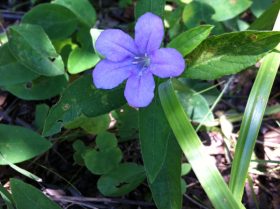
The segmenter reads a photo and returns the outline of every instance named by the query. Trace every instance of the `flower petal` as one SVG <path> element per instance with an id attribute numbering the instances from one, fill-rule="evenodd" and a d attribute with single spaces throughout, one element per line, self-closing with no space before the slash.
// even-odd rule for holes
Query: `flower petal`
<path id="1" fill-rule="evenodd" d="M 152 73 L 148 72 L 141 74 L 141 76 L 137 75 L 132 75 L 132 76 L 128 78 L 125 89 L 125 93 L 126 101 L 127 99 L 129 105 L 133 107 L 144 107 L 148 106 L 151 102 L 154 96 L 155 83 L 153 77 Z"/>
<path id="2" fill-rule="evenodd" d="M 154 75 L 156 75 L 161 78 L 174 77 L 179 76 L 184 71 L 185 67 L 185 63 L 184 59 L 180 53 L 175 49 L 171 48 L 164 48 L 157 50 L 153 53 L 150 56 L 151 59 L 150 70 Z"/>
<path id="3" fill-rule="evenodd" d="M 133 57 L 138 54 L 138 51 L 133 39 L 127 34 L 120 30 L 116 29 L 109 29 L 103 31 L 98 38 L 95 45 L 98 52 L 102 55 L 106 57 L 106 59 L 113 61 L 121 61 L 129 57 Z"/>
<path id="4" fill-rule="evenodd" d="M 135 42 L 139 50 L 139 52 L 143 54 L 148 53 L 148 54 L 155 50 L 159 49 L 160 46 L 164 36 L 164 28 L 162 20 L 160 17 L 155 15 L 151 13 L 146 13 L 140 17 L 137 22 L 135 28 Z"/>
<path id="5" fill-rule="evenodd" d="M 99 88 L 106 89 L 110 89 L 114 88 L 120 84 L 131 75 L 131 72 L 134 71 L 135 65 L 131 64 L 132 60 L 131 59 L 127 59 L 121 62 L 113 62 L 106 59 L 98 63 L 93 71 L 93 81 L 96 87 Z"/>

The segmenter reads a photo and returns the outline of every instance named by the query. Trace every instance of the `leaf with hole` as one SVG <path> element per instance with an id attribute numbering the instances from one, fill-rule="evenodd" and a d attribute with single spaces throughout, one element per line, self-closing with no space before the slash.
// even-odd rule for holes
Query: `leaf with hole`
<path id="1" fill-rule="evenodd" d="M 34 80 L 18 84 L 6 86 L 5 89 L 14 95 L 24 100 L 41 100 L 48 99 L 60 94 L 66 87 L 68 82 L 66 75 L 60 75 L 62 76 L 50 77 L 44 77 L 42 76 Z"/>
<path id="2" fill-rule="evenodd" d="M 97 183 L 97 186 L 99 190 L 103 195 L 107 196 L 116 197 L 121 196 L 127 194 L 132 191 L 137 187 L 144 181 L 145 177 L 145 172 L 143 166 L 138 165 L 134 163 L 123 163 L 109 173 L 101 176 Z"/>
<path id="3" fill-rule="evenodd" d="M 58 133 L 61 129 L 66 123 L 70 122 L 79 117 L 83 114 L 88 117 L 94 117 L 102 115 L 122 106 L 126 103 L 123 94 L 123 87 L 116 88 L 111 90 L 106 90 L 106 91 L 97 89 L 93 86 L 92 77 L 88 75 L 86 75 L 71 83 L 68 87 L 64 92 L 58 103 L 51 108 L 45 122 L 44 128 L 43 135 L 48 136 Z"/>
<path id="4" fill-rule="evenodd" d="M 41 27 L 36 25 L 24 24 L 19 25 L 15 25 L 10 27 L 8 31 L 9 42 L 8 45 L 11 52 L 20 62 L 31 70 L 38 74 L 46 76 L 55 76 L 64 74 L 64 65 L 61 57 L 56 51 L 50 40 L 47 35 Z"/>

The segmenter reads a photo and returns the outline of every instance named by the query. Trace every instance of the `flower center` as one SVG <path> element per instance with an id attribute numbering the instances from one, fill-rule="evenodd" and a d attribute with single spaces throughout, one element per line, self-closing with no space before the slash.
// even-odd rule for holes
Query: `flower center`
<path id="1" fill-rule="evenodd" d="M 141 71 L 146 69 L 146 68 L 150 66 L 150 59 L 148 55 L 146 54 L 142 55 L 144 56 L 138 56 L 134 57 L 134 61 L 133 59 L 132 64 L 138 65 L 141 70 Z"/>

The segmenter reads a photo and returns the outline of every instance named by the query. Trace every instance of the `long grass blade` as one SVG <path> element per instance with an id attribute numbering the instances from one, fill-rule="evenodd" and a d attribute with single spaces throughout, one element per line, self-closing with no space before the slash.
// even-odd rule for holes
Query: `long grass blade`
<path id="1" fill-rule="evenodd" d="M 159 92 L 161 103 L 163 107 L 165 114 L 172 129 L 183 152 L 187 158 L 192 167 L 192 168 L 208 196 L 215 208 L 220 209 L 235 209 L 244 208 L 244 206 L 239 202 L 234 199 L 232 194 L 229 189 L 213 162 L 210 158 L 206 153 L 203 146 L 188 117 L 179 101 L 177 97 L 171 80 L 166 81 L 168 82 L 162 83 L 159 87 Z"/>
<path id="2" fill-rule="evenodd" d="M 241 201 L 243 195 L 245 182 L 246 181 L 249 165 L 258 134 L 265 110 L 269 97 L 272 87 L 274 81 L 280 64 L 280 45 L 279 43 L 275 50 L 268 54 L 263 60 L 263 62 L 259 70 L 248 100 L 241 126 L 239 137 L 237 144 L 231 172 L 231 177 L 229 186 L 234 196 L 237 200 Z M 275 32 L 280 30 L 280 12 L 279 12 L 274 28 Z"/>

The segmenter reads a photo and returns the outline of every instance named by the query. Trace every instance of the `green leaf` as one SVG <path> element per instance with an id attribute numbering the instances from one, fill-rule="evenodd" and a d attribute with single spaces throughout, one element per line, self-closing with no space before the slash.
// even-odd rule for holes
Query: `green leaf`
<path id="1" fill-rule="evenodd" d="M 172 133 L 160 104 L 158 96 L 156 96 L 151 104 L 146 108 L 140 109 L 139 114 L 139 130 L 141 150 L 147 177 L 151 183 L 154 181 L 161 169 L 166 158 L 168 139 L 171 137 Z"/>
<path id="2" fill-rule="evenodd" d="M 40 155 L 48 150 L 52 145 L 51 143 L 36 133 L 28 129 L 16 126 L 0 124 L 0 133 L 1 137 L 0 146 L 0 152 L 2 157 L 0 157 L 0 165 L 6 165 L 8 160 L 11 163 L 17 163 L 28 160 L 36 156 Z"/>
<path id="3" fill-rule="evenodd" d="M 121 150 L 117 147 L 117 141 L 116 137 L 112 134 L 105 132 L 97 136 L 96 142 L 97 146 L 96 149 L 88 150 L 83 156 L 85 164 L 86 167 L 94 174 L 100 175 L 109 173 L 112 170 L 117 167 L 122 159 L 122 154 Z"/>
<path id="4" fill-rule="evenodd" d="M 210 80 L 219 78 L 225 75 L 234 74 L 254 64 L 268 52 L 274 48 L 280 42 L 280 32 L 270 32 L 248 31 L 241 32 L 235 32 L 211 37 L 207 39 L 190 54 L 187 60 L 188 67 L 183 76 L 196 79 Z"/>
<path id="5" fill-rule="evenodd" d="M 92 6 L 90 2 L 87 0 L 56 0 L 52 3 L 61 5 L 65 7 L 74 13 L 80 22 L 85 25 L 89 28 L 93 27 L 95 23 L 96 19 L 96 14 L 95 10 Z"/>
<path id="6" fill-rule="evenodd" d="M 118 143 L 116 138 L 114 134 L 107 132 L 103 132 L 103 133 L 98 135 L 96 139 L 96 144 L 98 149 L 103 150 L 112 148 L 117 147 L 117 145 Z"/>
<path id="7" fill-rule="evenodd" d="M 224 209 L 232 209 L 245 208 L 240 202 L 235 200 L 233 196 L 220 173 L 205 151 L 203 146 L 187 115 L 184 110 L 177 97 L 171 79 L 166 82 L 162 83 L 159 87 L 159 94 L 163 109 L 170 125 L 184 154 L 187 158 L 191 166 L 199 181 L 215 208 Z"/>
<path id="8" fill-rule="evenodd" d="M 44 31 L 40 26 L 25 24 L 15 25 L 10 27 L 8 33 L 9 41 L 8 45 L 13 55 L 23 64 L 31 70 L 41 75 L 50 76 L 55 76 L 64 74 L 64 65 L 61 57 L 56 51 L 48 37 Z"/>
<path id="9" fill-rule="evenodd" d="M 123 94 L 123 87 L 116 88 L 112 90 L 99 90 L 94 87 L 92 83 L 92 76 L 87 75 L 78 79 L 69 85 L 69 86 L 64 92 L 61 98 L 58 103 L 51 108 L 47 117 L 46 120 L 43 132 L 43 135 L 48 136 L 58 133 L 65 124 L 75 119 L 83 114 L 88 117 L 95 117 L 110 112 L 110 111 L 120 107 L 126 103 Z"/>
<path id="10" fill-rule="evenodd" d="M 172 40 L 167 46 L 168 47 L 174 48 L 178 50 L 183 56 L 185 56 L 195 49 L 199 44 L 208 37 L 210 33 L 213 28 L 213 26 L 209 25 L 203 25 L 191 29 L 187 31 L 182 33 Z"/>
<path id="11" fill-rule="evenodd" d="M 202 23 L 213 23 L 213 21 L 211 18 L 214 13 L 214 9 L 212 8 L 207 4 L 201 2 L 195 1 L 190 2 L 192 3 L 187 4 L 184 8 L 182 16 L 184 24 L 188 27 L 190 28 L 195 27 L 201 24 Z"/>
<path id="12" fill-rule="evenodd" d="M 5 87 L 5 90 L 9 91 L 9 92 L 18 97 L 25 100 L 41 100 L 48 99 L 55 96 L 59 94 L 63 91 L 66 86 L 68 82 L 65 74 L 60 76 L 52 77 L 40 77 L 34 80 L 14 85 L 10 85 Z"/>
<path id="13" fill-rule="evenodd" d="M 0 195 L 5 203 L 7 207 L 7 209 L 15 209 L 14 205 L 14 201 L 12 196 L 0 183 Z"/>
<path id="14" fill-rule="evenodd" d="M 182 153 L 178 144 L 172 135 L 168 140 L 167 153 L 160 171 L 156 178 L 153 182 L 149 182 L 153 197 L 154 200 L 158 209 L 182 209 L 182 200 L 181 177 L 181 159 Z M 155 146 L 154 149 L 158 149 Z"/>
<path id="15" fill-rule="evenodd" d="M 147 12 L 151 12 L 159 16 L 163 16 L 165 4 L 165 0 L 156 0 L 158 1 L 150 0 L 138 0 L 135 9 L 135 17 L 138 18 Z"/>
<path id="16" fill-rule="evenodd" d="M 86 116 L 82 114 L 81 116 L 66 124 L 65 123 L 65 128 L 70 129 L 81 128 L 88 133 L 93 134 L 91 135 L 98 134 L 107 130 L 111 121 L 109 115 L 107 114 L 95 117 L 86 117 Z"/>
<path id="17" fill-rule="evenodd" d="M 261 13 L 262 15 L 264 11 L 272 4 L 272 0 L 253 0 L 253 3 L 251 7 L 252 13 L 257 17 L 261 16 Z"/>
<path id="18" fill-rule="evenodd" d="M 258 73 L 251 91 L 249 97 L 244 114 L 241 125 L 240 131 L 233 162 L 232 166 L 230 182 L 229 186 L 234 195 L 237 200 L 241 201 L 244 189 L 244 187 L 250 162 L 256 141 L 263 118 L 269 97 L 278 69 L 280 65 L 280 42 L 275 49 L 275 50 L 271 52 L 264 58 Z M 280 10 L 275 24 L 274 30 L 279 32 L 280 28 Z"/>
<path id="19" fill-rule="evenodd" d="M 41 209 L 62 209 L 56 203 L 52 201 L 41 192 L 41 191 L 34 187 L 19 180 L 15 179 L 11 179 L 11 188 L 14 200 L 16 204 L 17 209 L 28 209 L 32 208 Z"/>
<path id="20" fill-rule="evenodd" d="M 99 56 L 92 51 L 77 47 L 70 53 L 68 61 L 68 72 L 72 74 L 76 74 L 84 71 L 94 67 L 100 60 Z"/>
<path id="21" fill-rule="evenodd" d="M 280 1 L 275 1 L 258 19 L 254 22 L 251 25 L 249 29 L 252 30 L 272 30 L 273 26 L 279 11 L 280 7 Z"/>
<path id="22" fill-rule="evenodd" d="M 32 24 L 36 25 L 40 25 L 45 31 L 51 39 L 63 39 L 69 37 L 75 30 L 77 26 L 77 19 L 75 15 L 70 11 L 66 8 L 60 5 L 55 4 L 43 3 L 45 4 L 40 4 L 31 9 L 29 12 L 24 15 L 22 19 L 22 23 Z"/>
<path id="23" fill-rule="evenodd" d="M 231 19 L 247 9 L 251 6 L 252 2 L 249 0 L 217 0 L 213 1 L 205 0 L 200 0 L 198 1 L 203 2 L 209 4 L 215 10 L 215 14 L 212 16 L 213 20 L 220 21 L 224 21 L 230 19 Z"/>
<path id="24" fill-rule="evenodd" d="M 138 165 L 134 163 L 123 163 L 109 173 L 102 176 L 100 178 L 97 183 L 97 186 L 99 190 L 103 195 L 115 197 L 120 196 L 127 194 L 132 191 L 137 187 L 144 181 L 145 177 L 145 172 L 143 166 Z"/>
<path id="25" fill-rule="evenodd" d="M 7 44 L 6 44 L 0 47 L 0 75 L 1 73 L 0 80 L 0 85 L 11 85 L 28 81 L 36 78 L 40 75 L 33 72 L 29 69 L 22 65 L 20 61 L 15 58 L 11 53 L 9 49 Z"/>

